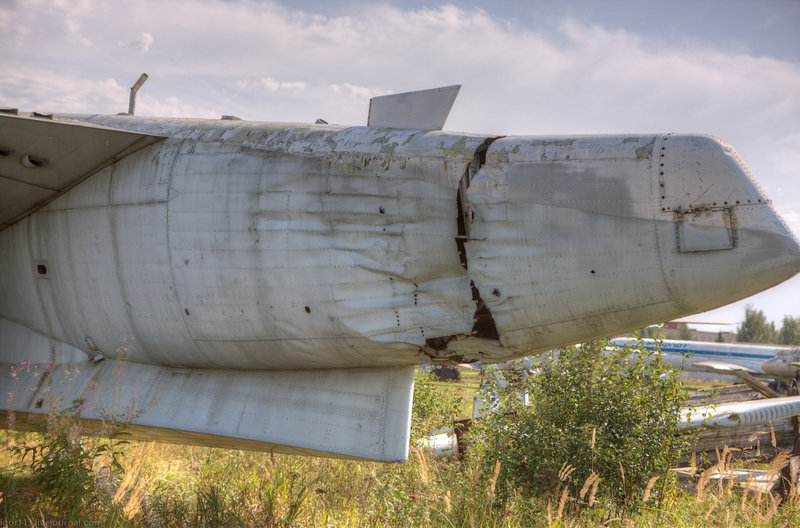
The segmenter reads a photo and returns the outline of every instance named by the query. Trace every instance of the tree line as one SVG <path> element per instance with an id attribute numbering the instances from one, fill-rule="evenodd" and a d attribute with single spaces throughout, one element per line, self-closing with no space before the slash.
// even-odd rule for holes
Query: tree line
<path id="1" fill-rule="evenodd" d="M 753 305 L 747 304 L 745 310 L 745 318 L 737 332 L 737 342 L 762 343 L 772 343 L 788 345 L 800 345 L 800 318 L 796 318 L 788 315 L 784 315 L 781 327 L 777 330 L 775 325 L 772 321 L 768 321 L 762 310 L 756 309 Z"/>

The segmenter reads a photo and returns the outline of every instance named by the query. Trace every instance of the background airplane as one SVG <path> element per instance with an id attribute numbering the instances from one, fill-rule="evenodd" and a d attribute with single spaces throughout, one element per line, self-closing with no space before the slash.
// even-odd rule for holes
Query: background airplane
<path id="1" fill-rule="evenodd" d="M 800 347 L 788 345 L 771 345 L 743 343 L 723 343 L 694 341 L 642 339 L 621 337 L 610 340 L 609 345 L 637 347 L 642 346 L 651 351 L 660 351 L 662 361 L 676 367 L 682 367 L 686 372 L 712 373 L 731 376 L 742 370 L 756 376 L 785 381 L 790 381 L 796 378 L 800 370 L 797 365 L 800 360 Z"/>

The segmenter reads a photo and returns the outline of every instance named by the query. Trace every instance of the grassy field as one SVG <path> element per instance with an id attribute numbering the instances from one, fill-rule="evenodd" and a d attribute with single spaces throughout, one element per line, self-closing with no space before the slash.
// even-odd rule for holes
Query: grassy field
<path id="1" fill-rule="evenodd" d="M 455 381 L 437 381 L 437 388 L 449 397 L 461 399 L 460 413 L 458 419 L 472 418 L 473 397 L 478 391 L 485 377 L 479 370 L 460 369 L 461 380 Z"/>
<path id="2" fill-rule="evenodd" d="M 76 458 L 67 450 L 43 465 L 45 450 L 34 451 L 38 446 L 57 448 L 60 434 L 68 446 L 71 423 L 67 419 L 44 436 L 33 433 L 0 433 L 0 525 L 19 526 L 270 526 L 462 526 L 467 527 L 532 526 L 800 526 L 800 506 L 794 496 L 781 501 L 775 495 L 744 492 L 739 487 L 710 484 L 708 480 L 691 487 L 671 486 L 659 491 L 655 487 L 651 497 L 632 508 L 623 508 L 603 497 L 602 484 L 591 507 L 586 497 L 564 495 L 559 488 L 541 496 L 527 496 L 515 490 L 496 490 L 496 476 L 469 456 L 462 460 L 435 460 L 414 448 L 406 465 L 337 460 L 164 444 L 133 442 L 115 446 L 104 439 L 83 437 Z M 481 380 L 477 371 L 464 371 L 460 382 L 435 382 L 443 398 L 463 398 L 462 416 L 469 416 L 473 395 Z M 124 472 L 111 467 L 114 452 Z"/>

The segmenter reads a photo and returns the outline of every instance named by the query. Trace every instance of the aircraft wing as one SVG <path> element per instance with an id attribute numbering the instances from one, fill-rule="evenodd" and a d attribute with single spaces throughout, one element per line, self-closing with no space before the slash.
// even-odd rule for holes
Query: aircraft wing
<path id="1" fill-rule="evenodd" d="M 94 173 L 134 152 L 163 139 L 162 137 L 66 120 L 54 119 L 48 116 L 32 117 L 9 114 L 0 114 L 0 230 L 4 229 L 70 189 Z"/>
<path id="2" fill-rule="evenodd" d="M 414 376 L 414 366 L 312 370 L 238 370 L 177 368 L 112 359 L 89 362 L 83 352 L 0 318 L 0 342 L 7 346 L 0 356 L 0 389 L 7 401 L 9 411 L 0 410 L 0 423 L 7 424 L 13 420 L 17 429 L 29 429 L 52 409 L 68 408 L 71 402 L 80 401 L 81 427 L 87 433 L 98 430 L 101 422 L 111 418 L 120 423 L 132 439 L 161 441 L 237 449 L 387 461 L 407 461 Z"/>
<path id="3" fill-rule="evenodd" d="M 691 367 L 708 372 L 727 375 L 734 375 L 738 372 L 745 372 L 751 375 L 764 377 L 763 373 L 738 364 L 718 361 L 704 361 L 704 362 L 691 363 Z"/>
<path id="4" fill-rule="evenodd" d="M 678 426 L 683 429 L 692 429 L 702 427 L 716 428 L 729 427 L 736 427 L 742 425 L 753 425 L 798 415 L 800 411 L 800 395 L 791 397 L 771 398 L 742 402 L 727 403 L 688 408 L 683 410 L 681 414 L 683 418 Z"/>

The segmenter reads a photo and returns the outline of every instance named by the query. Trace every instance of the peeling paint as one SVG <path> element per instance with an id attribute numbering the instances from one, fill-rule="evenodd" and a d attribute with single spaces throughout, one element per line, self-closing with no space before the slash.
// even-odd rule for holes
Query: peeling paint
<path id="1" fill-rule="evenodd" d="M 173 350 L 182 363 L 215 366 L 224 360 L 226 367 L 316 366 L 413 363 L 426 339 L 470 333 L 476 305 L 468 286 L 472 278 L 497 319 L 500 337 L 513 348 L 497 352 L 508 355 L 537 346 L 552 346 L 565 334 L 576 340 L 582 331 L 612 329 L 647 322 L 639 312 L 653 315 L 650 306 L 665 306 L 657 317 L 679 315 L 691 301 L 675 309 L 661 289 L 681 267 L 671 263 L 662 274 L 653 247 L 653 191 L 659 189 L 658 171 L 650 170 L 658 136 L 511 137 L 496 141 L 485 153 L 485 163 L 464 191 L 463 210 L 476 213 L 472 230 L 459 234 L 456 226 L 458 185 L 486 137 L 411 130 L 262 123 L 237 123 L 110 116 L 86 118 L 102 124 L 151 134 L 162 131 L 173 139 L 145 155 L 148 163 L 158 160 L 158 180 L 168 186 L 169 210 L 159 212 L 167 230 L 170 256 L 148 266 L 132 260 L 118 273 L 139 277 L 165 268 L 160 290 L 183 296 L 176 310 L 191 309 L 192 320 L 182 324 L 188 334 L 149 337 L 141 346 Z M 670 137 L 665 163 L 669 166 L 659 198 L 665 205 L 709 202 L 716 207 L 762 203 L 763 196 L 746 186 L 718 188 L 707 164 L 698 179 L 693 161 L 700 139 Z M 104 324 L 84 329 L 105 350 L 111 335 L 124 335 L 151 324 L 128 308 L 115 324 L 114 305 L 104 306 Z M 164 251 L 149 215 L 141 236 L 130 222 L 113 235 L 121 248 L 137 247 L 158 255 Z M 59 237 L 49 252 L 68 262 L 52 269 L 77 269 Z M 454 239 L 468 236 L 469 264 L 466 280 Z M 136 205 L 139 175 L 146 184 L 147 169 L 123 184 Z M 670 237 L 661 247 L 675 247 L 675 230 L 671 215 L 667 229 L 656 228 L 657 236 Z M 103 298 L 120 300 L 120 306 L 142 306 L 143 300 L 110 292 Z M 727 175 L 737 162 L 725 151 L 714 158 Z M 104 292 L 115 278 L 79 277 Z M 172 277 L 169 258 L 193 263 L 191 275 L 181 268 Z M 312 309 L 301 325 L 286 314 L 307 305 Z M 62 310 L 64 327 L 88 324 L 70 318 L 80 310 Z M 287 309 L 280 298 L 266 305 L 277 290 L 289 297 Z M 742 223 L 751 222 L 755 212 L 741 208 Z M 583 285 L 593 293 L 588 299 L 573 293 Z M 4 292 L 9 308 L 20 294 Z M 76 255 L 96 257 L 96 245 Z M 113 185 L 123 185 L 122 174 L 114 174 Z M 328 351 L 319 359 L 313 350 L 322 346 Z M 71 339 L 65 331 L 55 329 L 61 339 Z M 689 289 L 678 283 L 669 292 Z"/>
<path id="2" fill-rule="evenodd" d="M 636 149 L 636 154 L 638 159 L 649 159 L 652 155 L 654 145 L 654 141 L 644 146 Z"/>
<path id="3" fill-rule="evenodd" d="M 395 150 L 398 146 L 398 142 L 391 142 L 393 143 L 386 144 L 381 148 L 380 153 L 381 155 L 386 156 L 391 156 L 393 155 Z"/>
<path id="4" fill-rule="evenodd" d="M 530 146 L 558 146 L 562 147 L 567 146 L 572 146 L 576 140 L 572 139 L 564 139 L 562 140 L 551 141 L 543 140 L 535 140 L 531 141 Z"/>

